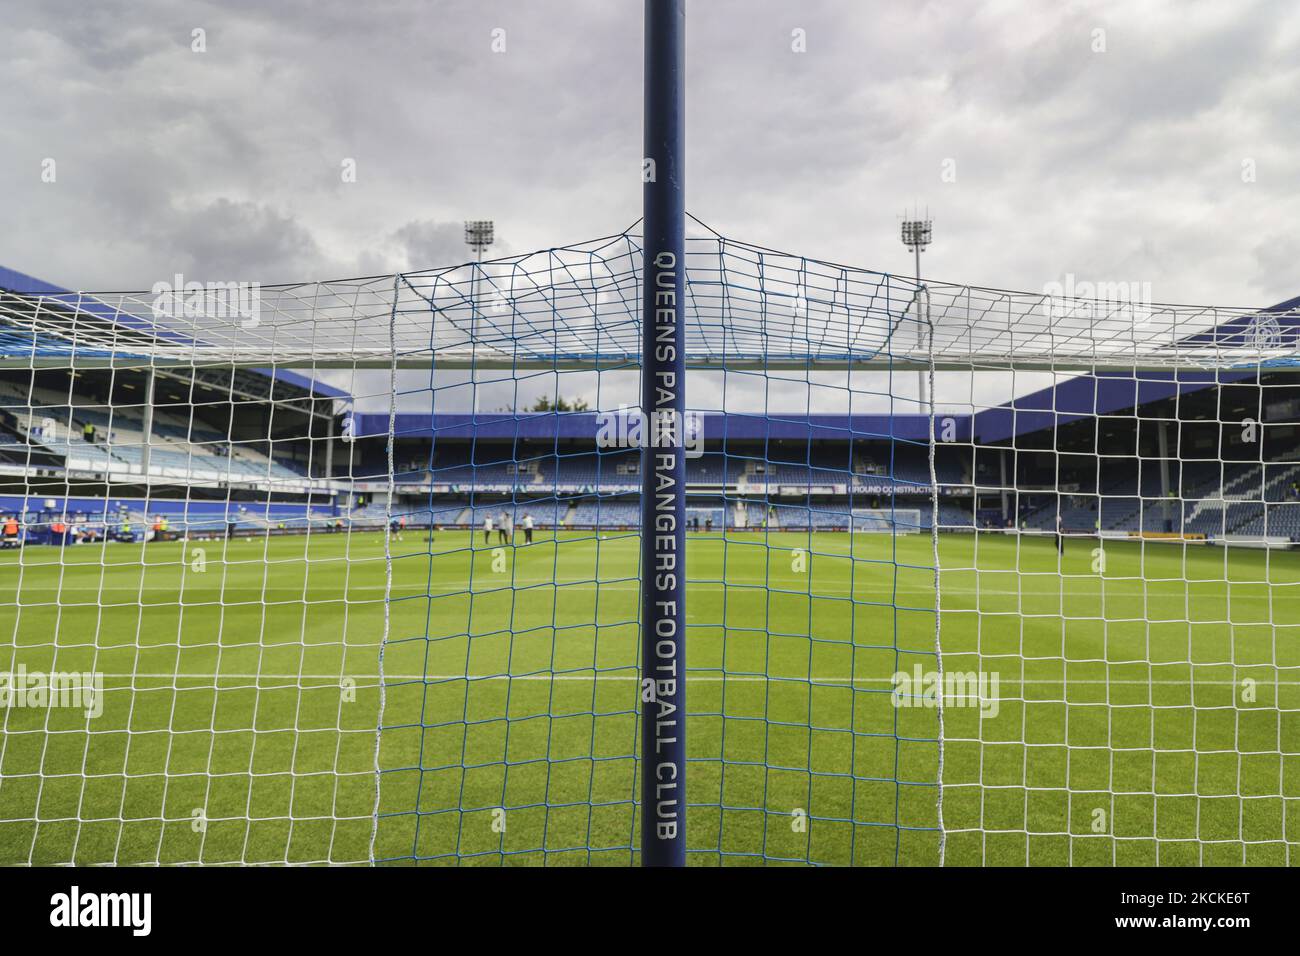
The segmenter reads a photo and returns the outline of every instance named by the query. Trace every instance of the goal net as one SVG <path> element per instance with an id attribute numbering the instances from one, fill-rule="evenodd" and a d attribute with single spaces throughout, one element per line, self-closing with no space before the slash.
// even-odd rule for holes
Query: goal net
<path id="1" fill-rule="evenodd" d="M 1120 305 L 911 281 L 745 245 L 694 225 L 685 252 L 684 348 L 691 422 L 681 425 L 681 517 L 715 533 L 684 536 L 685 670 L 644 683 L 644 540 L 665 526 L 644 483 L 658 449 L 642 403 L 641 245 L 636 233 L 496 261 L 384 278 L 257 289 L 241 311 L 208 287 L 181 296 L 76 294 L 22 287 L 0 292 L 0 525 L 0 863 L 636 862 L 644 816 L 642 721 L 669 679 L 690 690 L 672 733 L 686 741 L 684 846 L 690 861 L 842 864 L 1293 863 L 1300 678 L 1300 473 L 1295 311 Z"/>
<path id="2" fill-rule="evenodd" d="M 852 526 L 855 531 L 873 533 L 898 534 L 915 534 L 923 531 L 921 510 L 917 508 L 887 509 L 853 509 L 852 514 Z"/>

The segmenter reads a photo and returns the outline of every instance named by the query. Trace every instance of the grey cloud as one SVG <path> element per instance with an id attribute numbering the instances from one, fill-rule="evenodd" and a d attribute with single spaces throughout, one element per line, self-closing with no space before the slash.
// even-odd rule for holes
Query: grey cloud
<path id="1" fill-rule="evenodd" d="M 404 268 L 408 270 L 420 270 L 464 262 L 467 256 L 463 222 L 413 221 L 396 230 L 393 238 L 405 257 Z M 485 255 L 490 258 L 501 254 L 502 246 L 498 241 Z"/>
<path id="2" fill-rule="evenodd" d="M 168 221 L 171 254 L 196 280 L 237 279 L 244 281 L 290 281 L 328 277 L 317 274 L 324 256 L 309 232 L 291 216 L 255 203 L 219 199 L 204 206 L 190 210 L 174 210 Z"/>

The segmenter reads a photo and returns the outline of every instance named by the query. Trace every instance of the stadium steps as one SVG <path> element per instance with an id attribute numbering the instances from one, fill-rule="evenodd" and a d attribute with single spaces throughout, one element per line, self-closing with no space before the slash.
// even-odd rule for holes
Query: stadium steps
<path id="1" fill-rule="evenodd" d="M 1185 520 L 1185 528 L 1199 530 L 1203 527 L 1209 530 L 1215 530 L 1224 527 L 1225 518 L 1224 513 L 1228 504 L 1233 501 L 1260 500 L 1255 497 L 1245 497 L 1240 492 L 1252 484 L 1259 484 L 1263 474 L 1262 466 L 1255 466 L 1235 478 L 1223 483 L 1220 488 L 1214 491 L 1214 497 L 1203 497 L 1193 504 Z"/>
<path id="2" fill-rule="evenodd" d="M 1258 508 L 1238 507 L 1238 516 L 1225 522 L 1227 534 L 1241 534 L 1264 535 L 1271 524 L 1283 524 L 1289 513 L 1280 509 L 1288 502 L 1273 495 L 1300 478 L 1300 465 L 1294 465 L 1277 471 L 1270 479 L 1265 472 L 1265 482 L 1263 490 L 1263 499 Z M 1270 510 L 1273 510 L 1274 520 L 1270 521 Z"/>
<path id="3" fill-rule="evenodd" d="M 1300 481 L 1300 464 L 1295 464 L 1288 467 L 1274 470 L 1275 472 L 1271 478 L 1266 475 L 1264 491 L 1264 500 L 1276 503 L 1283 502 L 1289 499 L 1277 495 L 1285 488 L 1290 487 L 1292 483 Z"/>

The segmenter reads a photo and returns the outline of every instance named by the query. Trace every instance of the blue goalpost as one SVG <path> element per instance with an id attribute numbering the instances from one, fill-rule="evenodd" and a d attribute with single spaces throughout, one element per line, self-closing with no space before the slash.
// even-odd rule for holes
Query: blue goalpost
<path id="1" fill-rule="evenodd" d="M 685 408 L 684 326 L 681 320 L 684 295 L 684 98 L 685 0 L 645 0 L 644 156 L 643 169 L 644 249 L 642 301 L 642 410 L 646 426 L 642 449 L 641 628 L 641 861 L 644 866 L 682 866 L 686 855 L 685 645 L 685 451 L 683 443 Z"/>

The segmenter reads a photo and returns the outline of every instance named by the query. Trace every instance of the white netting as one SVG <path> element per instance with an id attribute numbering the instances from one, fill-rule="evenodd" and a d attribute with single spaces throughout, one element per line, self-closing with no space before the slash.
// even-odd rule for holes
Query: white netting
<path id="1" fill-rule="evenodd" d="M 8 706 L 0 747 L 0 860 L 7 862 L 359 862 L 634 858 L 640 504 L 637 449 L 599 444 L 597 413 L 622 414 L 618 376 L 638 364 L 640 247 L 631 234 L 475 265 L 334 283 L 212 288 L 187 296 L 0 292 L 0 506 L 20 529 L 5 545 L 0 673 L 63 680 L 69 706 Z M 792 256 L 708 235 L 689 240 L 687 338 L 704 426 L 686 480 L 690 535 L 693 855 L 832 863 L 1293 862 L 1300 570 L 1300 474 L 1295 311 L 1154 306 L 1126 287 L 1095 297 L 1021 294 L 914 281 Z M 445 408 L 480 382 L 444 369 L 496 370 L 509 405 L 478 419 Z M 524 410 L 523 390 L 540 377 L 558 398 L 591 397 L 591 419 Z M 327 391 L 315 372 L 383 368 L 351 379 L 371 394 Z M 942 383 L 934 368 L 968 371 L 965 395 Z M 1019 372 L 1065 372 L 1025 393 Z M 974 387 L 981 372 L 1005 385 L 987 402 Z"/>
<path id="2" fill-rule="evenodd" d="M 181 276 L 143 293 L 4 295 L 0 300 L 0 353 L 8 364 L 184 363 L 390 365 L 389 319 L 398 365 L 428 365 L 434 355 L 443 367 L 505 367 L 637 364 L 640 345 L 637 314 L 641 265 L 639 238 L 629 233 L 492 261 L 392 276 L 281 285 L 191 284 Z M 1077 289 L 1072 283 L 1038 294 L 928 282 L 934 361 L 938 368 L 1075 368 L 1218 367 L 1293 361 L 1297 346 L 1295 312 L 1156 304 L 1132 284 Z M 687 353 L 693 366 L 836 367 L 866 363 L 928 367 L 930 355 L 911 306 L 918 288 L 912 279 L 759 248 L 710 233 L 687 240 Z"/>

